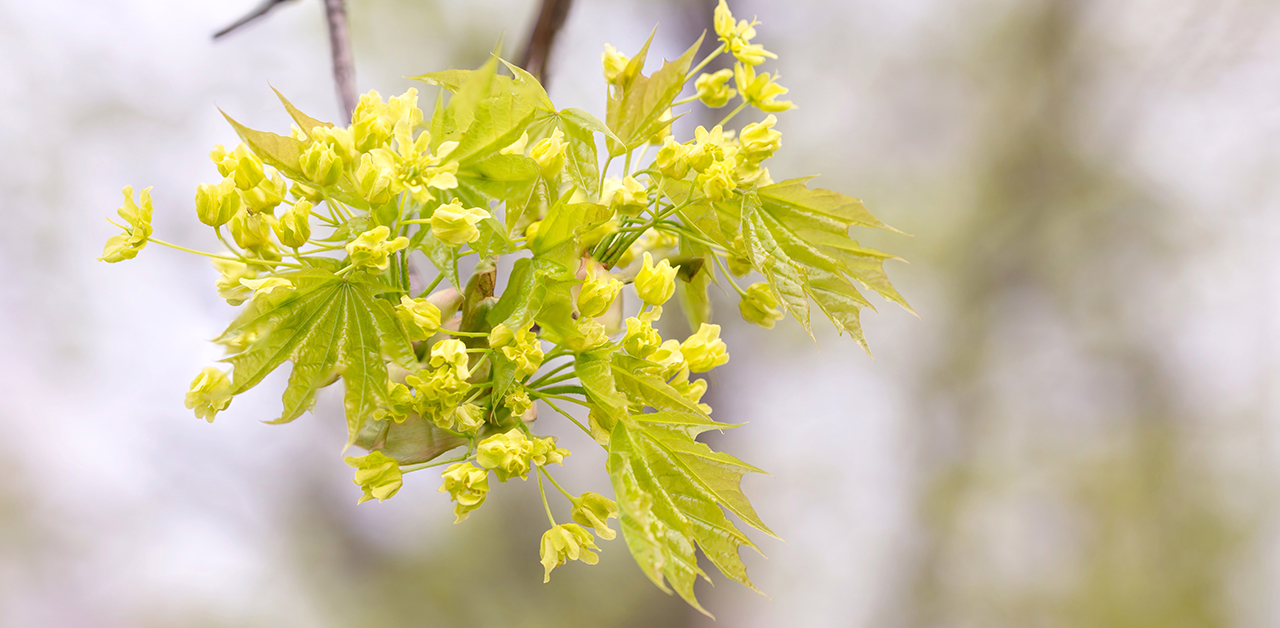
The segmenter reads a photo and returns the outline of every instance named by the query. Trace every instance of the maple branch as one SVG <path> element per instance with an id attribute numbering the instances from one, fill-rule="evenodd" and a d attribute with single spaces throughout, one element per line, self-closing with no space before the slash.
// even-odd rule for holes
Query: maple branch
<path id="1" fill-rule="evenodd" d="M 542 0 L 540 11 L 530 38 L 522 55 L 519 65 L 536 77 L 546 87 L 549 82 L 549 58 L 558 33 L 564 25 L 573 0 Z"/>
<path id="2" fill-rule="evenodd" d="M 349 121 L 357 102 L 357 91 L 355 81 L 353 57 L 350 44 L 347 19 L 344 0 L 324 0 L 330 39 L 335 85 L 345 117 Z"/>
<path id="3" fill-rule="evenodd" d="M 220 39 L 238 29 L 263 17 L 276 7 L 288 1 L 289 0 L 266 0 L 252 11 L 228 26 L 220 30 L 213 35 L 214 40 Z"/>

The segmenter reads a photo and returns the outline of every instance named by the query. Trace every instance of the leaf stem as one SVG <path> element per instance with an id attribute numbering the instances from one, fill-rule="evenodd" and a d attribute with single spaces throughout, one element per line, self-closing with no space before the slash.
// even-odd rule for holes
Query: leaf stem
<path id="1" fill-rule="evenodd" d="M 724 52 L 726 45 L 723 43 L 714 50 L 696 66 L 690 69 L 686 76 L 686 81 L 698 73 L 711 61 L 722 53 Z"/>
<path id="2" fill-rule="evenodd" d="M 590 436 L 591 434 L 590 430 L 584 426 L 576 419 L 549 400 L 545 398 L 540 399 L 555 411 L 571 421 L 585 433 Z"/>
<path id="3" fill-rule="evenodd" d="M 546 496 L 544 486 L 542 480 L 542 473 L 537 474 L 540 493 L 545 510 L 551 524 L 552 528 L 556 528 L 557 524 L 552 515 Z M 534 465 L 539 469 L 541 469 L 541 465 Z"/>
<path id="4" fill-rule="evenodd" d="M 720 121 L 717 125 L 722 127 L 730 121 L 734 117 L 740 112 L 748 106 L 748 103 L 744 100 L 738 107 L 733 110 Z"/>
<path id="5" fill-rule="evenodd" d="M 545 474 L 548 480 L 552 483 L 555 488 L 559 490 L 561 494 L 571 501 L 575 498 L 559 484 L 544 466 L 540 466 L 539 469 L 541 473 Z"/>

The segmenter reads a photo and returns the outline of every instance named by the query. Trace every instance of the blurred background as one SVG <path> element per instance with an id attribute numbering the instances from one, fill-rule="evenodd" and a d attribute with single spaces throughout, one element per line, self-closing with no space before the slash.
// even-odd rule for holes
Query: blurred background
<path id="1" fill-rule="evenodd" d="M 601 565 L 569 564 L 542 585 L 537 542 L 544 528 L 533 484 L 497 485 L 487 505 L 458 527 L 432 473 L 411 474 L 394 500 L 363 504 L 340 455 L 344 431 L 337 395 L 287 428 L 258 423 L 278 410 L 281 372 L 206 425 L 182 406 L 189 379 L 221 353 L 209 342 L 234 312 L 211 289 L 216 276 L 205 260 L 152 246 L 126 265 L 97 263 L 123 185 L 155 186 L 157 236 L 203 249 L 217 246 L 191 210 L 195 185 L 217 179 L 207 150 L 237 141 L 216 107 L 257 128 L 288 129 L 269 84 L 314 116 L 338 119 L 321 2 L 300 0 L 215 44 L 209 35 L 252 9 L 258 0 L 164 2 L 157 0 L 0 2 L 0 606 L 0 626 L 593 626 L 1104 627 L 1280 626 L 1280 526 L 1276 487 L 1280 440 L 1280 5 L 1263 0 L 737 0 L 735 14 L 761 18 L 760 35 L 800 110 L 780 116 L 785 149 L 770 163 L 775 179 L 822 173 L 816 184 L 862 198 L 882 218 L 914 236 L 854 234 L 863 243 L 903 255 L 888 272 L 922 318 L 887 305 L 863 317 L 874 360 L 820 322 L 817 349 L 790 319 L 771 333 L 738 321 L 734 300 L 715 295 L 733 360 L 713 374 L 708 399 L 720 421 L 749 423 L 713 443 L 773 473 L 746 479 L 747 495 L 787 544 L 756 538 L 769 559 L 743 554 L 766 599 L 723 579 L 698 589 L 716 624 L 652 587 L 618 540 L 604 544 Z M 358 87 L 397 94 L 413 84 L 403 76 L 480 64 L 501 35 L 514 58 L 538 11 L 534 0 L 349 0 Z M 555 103 L 604 113 L 600 54 L 606 41 L 631 54 L 660 23 L 651 58 L 677 56 L 710 22 L 710 0 L 577 0 L 549 64 Z M 608 492 L 600 450 L 545 411 L 538 431 L 565 435 L 569 489 Z"/>

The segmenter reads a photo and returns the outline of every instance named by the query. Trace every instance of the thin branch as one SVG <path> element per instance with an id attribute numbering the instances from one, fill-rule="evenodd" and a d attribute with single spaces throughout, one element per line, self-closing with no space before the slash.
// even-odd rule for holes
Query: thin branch
<path id="1" fill-rule="evenodd" d="M 344 0 L 324 0 L 330 38 L 335 83 L 339 99 L 345 115 L 348 121 L 357 103 L 357 91 L 355 82 L 353 57 L 351 48 Z"/>
<path id="2" fill-rule="evenodd" d="M 556 37 L 565 22 L 573 0 L 542 0 L 538 17 L 520 61 L 519 65 L 536 77 L 545 87 L 549 82 L 549 60 Z"/>
<path id="3" fill-rule="evenodd" d="M 252 11 L 233 23 L 217 32 L 213 35 L 213 39 L 216 40 L 227 35 L 256 20 L 263 17 L 275 8 L 289 0 L 266 0 Z"/>

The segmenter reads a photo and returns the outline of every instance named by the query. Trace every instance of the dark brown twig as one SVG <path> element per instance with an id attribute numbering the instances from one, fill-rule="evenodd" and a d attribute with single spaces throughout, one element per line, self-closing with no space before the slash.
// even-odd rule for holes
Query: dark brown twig
<path id="1" fill-rule="evenodd" d="M 357 102 L 357 91 L 355 81 L 353 56 L 351 49 L 344 0 L 324 0 L 329 31 L 335 82 L 338 95 L 345 117 L 349 121 Z"/>
<path id="2" fill-rule="evenodd" d="M 217 32 L 213 35 L 213 39 L 217 40 L 258 19 L 263 17 L 275 8 L 289 0 L 266 0 L 252 11 L 233 23 Z"/>
<path id="3" fill-rule="evenodd" d="M 558 33 L 564 25 L 573 0 L 542 0 L 538 17 L 520 61 L 519 65 L 536 77 L 545 87 L 549 82 L 549 58 Z"/>

